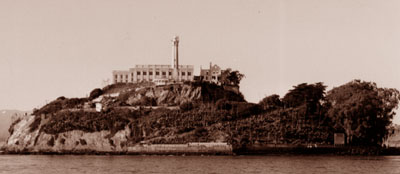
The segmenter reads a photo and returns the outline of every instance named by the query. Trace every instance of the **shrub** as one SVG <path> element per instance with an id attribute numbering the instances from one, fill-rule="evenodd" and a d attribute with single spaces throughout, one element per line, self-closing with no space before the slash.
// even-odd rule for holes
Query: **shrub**
<path id="1" fill-rule="evenodd" d="M 222 110 L 230 110 L 232 109 L 232 105 L 227 101 L 229 100 L 223 99 L 219 99 L 216 103 L 216 105 L 217 109 Z"/>
<path id="2" fill-rule="evenodd" d="M 48 139 L 47 145 L 52 147 L 53 145 L 54 147 L 54 141 L 55 143 L 54 137 L 50 137 L 52 138 L 49 140 Z"/>
<path id="3" fill-rule="evenodd" d="M 81 145 L 87 145 L 87 144 L 86 140 L 82 139 L 79 140 Z"/>
<path id="4" fill-rule="evenodd" d="M 62 107 L 63 109 L 78 108 L 82 107 L 84 103 L 88 101 L 86 98 L 73 98 L 66 100 L 62 103 Z"/>
<path id="5" fill-rule="evenodd" d="M 29 131 L 32 132 L 36 130 L 36 128 L 37 130 L 41 122 L 41 117 L 39 116 L 35 116 L 34 121 L 31 123 Z"/>
<path id="6" fill-rule="evenodd" d="M 184 102 L 180 104 L 179 108 L 183 111 L 188 111 L 193 109 L 193 103 L 189 101 L 185 102 Z"/>
<path id="7" fill-rule="evenodd" d="M 56 99 L 57 100 L 63 100 L 67 99 L 63 96 L 61 96 Z"/>
<path id="8" fill-rule="evenodd" d="M 89 100 L 92 100 L 98 97 L 103 94 L 103 91 L 99 88 L 97 88 L 91 91 L 89 96 Z"/>
<path id="9" fill-rule="evenodd" d="M 8 131 L 10 135 L 12 135 L 14 130 L 14 126 L 21 121 L 21 118 L 16 119 L 14 122 L 13 121 L 9 128 Z"/>
<path id="10" fill-rule="evenodd" d="M 256 115 L 261 113 L 262 111 L 262 109 L 260 105 L 256 104 L 249 103 L 245 102 L 230 102 L 232 106 L 231 113 L 233 115 L 235 115 L 240 118 L 247 117 L 251 115 Z"/>
<path id="11" fill-rule="evenodd" d="M 61 138 L 60 141 L 61 144 L 65 144 L 65 139 L 63 138 Z"/>
<path id="12" fill-rule="evenodd" d="M 206 129 L 203 127 L 199 127 L 195 129 L 194 135 L 197 137 L 202 137 L 207 135 L 208 133 L 207 129 Z"/>

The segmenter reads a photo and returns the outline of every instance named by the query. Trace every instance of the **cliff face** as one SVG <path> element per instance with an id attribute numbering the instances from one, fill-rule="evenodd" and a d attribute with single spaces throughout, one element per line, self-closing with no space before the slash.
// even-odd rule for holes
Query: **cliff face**
<path id="1" fill-rule="evenodd" d="M 119 95 L 128 95 L 127 100 L 124 102 L 129 105 L 138 105 L 142 104 L 162 106 L 163 105 L 170 105 L 168 106 L 178 105 L 182 103 L 187 102 L 193 101 L 201 99 L 201 87 L 195 87 L 188 85 L 169 85 L 171 86 L 156 87 L 152 87 L 137 89 L 134 92 L 128 91 L 123 92 Z M 142 100 L 146 98 L 148 100 L 155 101 L 152 103 L 144 103 Z"/>
<path id="2" fill-rule="evenodd" d="M 92 152 L 124 152 L 128 149 L 126 145 L 127 139 L 127 135 L 129 135 L 131 131 L 127 127 L 111 136 L 110 131 L 105 130 L 91 133 L 78 130 L 69 131 L 57 134 L 48 134 L 39 130 L 43 123 L 39 124 L 39 128 L 31 132 L 30 129 L 30 125 L 35 121 L 35 116 L 30 115 L 23 118 L 13 126 L 13 132 L 8 139 L 4 149 L 9 152 L 56 152 L 60 153 L 65 152 L 71 153 Z M 46 123 L 46 120 L 41 121 Z"/>

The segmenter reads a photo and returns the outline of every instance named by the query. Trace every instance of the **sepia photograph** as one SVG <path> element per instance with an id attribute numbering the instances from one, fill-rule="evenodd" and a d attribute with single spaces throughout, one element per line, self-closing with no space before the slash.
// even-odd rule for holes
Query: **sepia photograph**
<path id="1" fill-rule="evenodd" d="M 400 173 L 400 0 L 139 0 L 0 0 L 0 174 L 72 174 L 77 173 L 100 174 L 157 173 L 184 174 L 205 173 L 220 174 L 353 173 Z"/>

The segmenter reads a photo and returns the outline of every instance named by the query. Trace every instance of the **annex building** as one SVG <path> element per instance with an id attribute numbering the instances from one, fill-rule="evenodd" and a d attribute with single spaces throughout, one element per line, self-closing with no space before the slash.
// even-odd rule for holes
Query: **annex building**
<path id="1" fill-rule="evenodd" d="M 223 70 L 217 65 L 212 65 L 211 61 L 209 69 L 204 69 L 200 68 L 200 80 L 205 81 L 207 81 L 215 83 L 219 83 L 220 77 L 221 75 Z"/>

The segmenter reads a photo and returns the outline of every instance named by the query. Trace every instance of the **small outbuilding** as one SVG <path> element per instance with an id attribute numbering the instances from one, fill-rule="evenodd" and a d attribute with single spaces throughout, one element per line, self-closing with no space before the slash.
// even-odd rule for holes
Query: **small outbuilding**
<path id="1" fill-rule="evenodd" d="M 343 133 L 334 133 L 334 145 L 337 146 L 344 146 L 345 144 L 345 134 Z"/>

